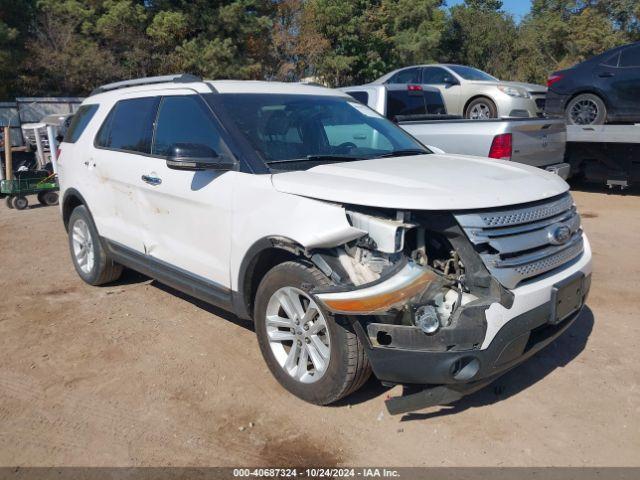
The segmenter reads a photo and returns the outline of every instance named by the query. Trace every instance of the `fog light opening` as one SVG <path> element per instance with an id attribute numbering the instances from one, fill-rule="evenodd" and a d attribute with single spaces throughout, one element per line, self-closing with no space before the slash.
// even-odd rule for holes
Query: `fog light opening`
<path id="1" fill-rule="evenodd" d="M 452 364 L 451 369 L 451 376 L 456 380 L 463 381 L 467 381 L 473 378 L 478 372 L 480 368 L 480 364 L 479 360 L 475 357 L 463 357 Z"/>
<path id="2" fill-rule="evenodd" d="M 435 333 L 439 329 L 440 325 L 438 314 L 434 306 L 426 305 L 416 309 L 414 315 L 414 324 L 421 329 L 424 333 L 429 334 Z"/>

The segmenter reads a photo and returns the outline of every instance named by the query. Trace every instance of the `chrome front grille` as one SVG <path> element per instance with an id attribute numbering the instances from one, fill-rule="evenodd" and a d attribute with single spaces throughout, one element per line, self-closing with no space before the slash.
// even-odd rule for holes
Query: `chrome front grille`
<path id="1" fill-rule="evenodd" d="M 547 202 L 484 212 L 454 214 L 456 219 L 475 247 L 490 273 L 507 288 L 514 288 L 527 279 L 549 272 L 560 267 L 581 255 L 584 249 L 580 218 L 571 197 L 569 193 Z"/>

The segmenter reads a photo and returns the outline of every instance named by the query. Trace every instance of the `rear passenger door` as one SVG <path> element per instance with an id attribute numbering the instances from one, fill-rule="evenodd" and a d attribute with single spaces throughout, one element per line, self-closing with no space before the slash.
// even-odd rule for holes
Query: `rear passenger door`
<path id="1" fill-rule="evenodd" d="M 153 125 L 159 102 L 159 97 L 144 97 L 140 98 L 127 98 L 117 101 L 99 129 L 94 141 L 95 148 L 90 156 L 84 159 L 84 166 L 88 171 L 90 182 L 85 188 L 88 192 L 90 208 L 101 236 L 138 252 L 144 252 L 142 219 L 140 213 L 139 203 L 140 171 L 143 161 L 151 152 Z"/>
<path id="2" fill-rule="evenodd" d="M 219 154 L 231 155 L 222 138 L 220 127 L 208 106 L 200 96 L 189 90 L 177 90 L 169 96 L 164 96 L 160 103 L 156 120 L 151 156 L 142 158 L 136 171 L 140 194 L 141 228 L 143 228 L 144 249 L 147 255 L 190 276 L 224 287 L 229 287 L 229 265 L 232 187 L 236 172 L 229 172 L 209 170 L 193 171 L 170 169 L 165 160 L 173 144 L 193 144 L 207 146 Z"/>

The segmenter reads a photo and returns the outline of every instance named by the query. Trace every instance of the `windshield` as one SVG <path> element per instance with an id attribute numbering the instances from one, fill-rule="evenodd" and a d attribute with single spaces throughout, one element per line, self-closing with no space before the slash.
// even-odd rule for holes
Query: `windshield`
<path id="1" fill-rule="evenodd" d="M 220 98 L 226 114 L 271 170 L 304 170 L 320 164 L 405 155 L 432 153 L 397 126 L 367 107 L 348 98 L 310 95 L 252 94 L 220 94 Z"/>
<path id="2" fill-rule="evenodd" d="M 475 81 L 498 81 L 498 79 L 492 76 L 487 73 L 475 68 L 466 66 L 456 65 L 448 65 L 448 69 L 449 68 L 462 78 L 466 80 Z"/>

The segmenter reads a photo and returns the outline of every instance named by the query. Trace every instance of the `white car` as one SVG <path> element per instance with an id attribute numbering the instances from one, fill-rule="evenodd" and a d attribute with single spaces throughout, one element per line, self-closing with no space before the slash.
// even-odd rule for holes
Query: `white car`
<path id="1" fill-rule="evenodd" d="M 260 348 L 270 371 L 285 388 L 306 401 L 326 405 L 359 389 L 372 371 L 382 383 L 421 386 L 426 390 L 387 401 L 392 414 L 453 401 L 493 380 L 556 338 L 576 319 L 590 287 L 591 251 L 567 185 L 559 176 L 527 166 L 482 158 L 433 154 L 394 124 L 340 91 L 305 85 L 247 81 L 204 81 L 187 75 L 136 80 L 103 86 L 82 103 L 62 143 L 58 167 L 63 221 L 68 233 L 72 260 L 81 279 L 94 286 L 118 280 L 123 264 L 193 296 L 233 312 L 240 318 L 253 319 Z"/>
<path id="2" fill-rule="evenodd" d="M 450 64 L 433 64 L 407 67 L 390 72 L 372 83 L 377 84 L 420 84 L 432 86 L 439 89 L 444 99 L 446 109 L 449 114 L 463 116 L 469 119 L 477 119 L 543 116 L 547 91 L 546 86 L 518 82 L 502 81 L 478 69 L 469 66 Z"/>

